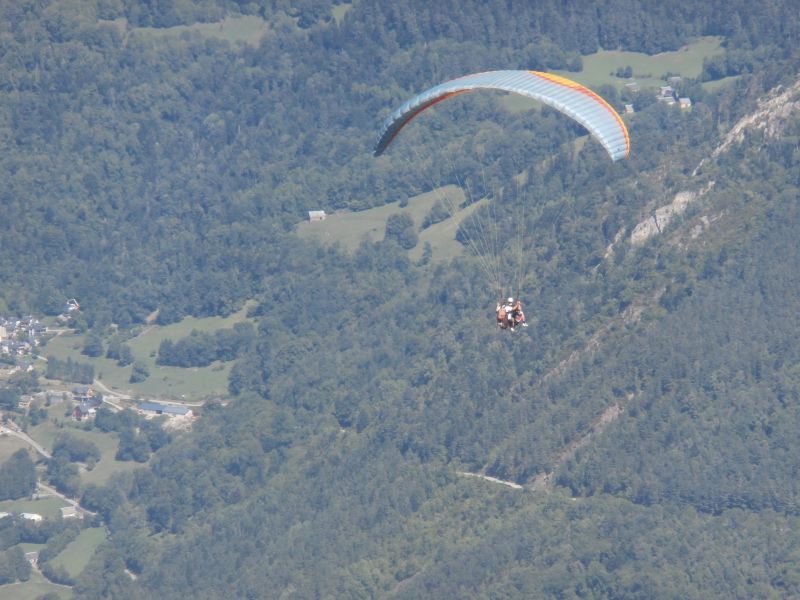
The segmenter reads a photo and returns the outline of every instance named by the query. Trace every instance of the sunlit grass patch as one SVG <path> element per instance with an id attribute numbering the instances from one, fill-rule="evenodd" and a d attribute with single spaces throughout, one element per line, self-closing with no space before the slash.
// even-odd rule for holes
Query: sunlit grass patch
<path id="1" fill-rule="evenodd" d="M 132 30 L 133 32 L 141 35 L 155 37 L 174 36 L 189 32 L 198 33 L 205 36 L 226 40 L 232 43 L 238 42 L 256 45 L 269 29 L 268 24 L 260 17 L 251 15 L 226 17 L 220 21 L 208 23 L 197 23 L 190 25 L 182 25 L 165 28 L 147 27 L 139 27 Z"/>
<path id="2" fill-rule="evenodd" d="M 14 436 L 4 434 L 0 436 L 0 463 L 4 462 L 20 449 L 24 448 L 28 448 L 28 444 L 24 441 Z"/>
<path id="3" fill-rule="evenodd" d="M 105 529 L 102 527 L 96 527 L 83 530 L 75 540 L 68 544 L 60 554 L 49 562 L 55 567 L 62 567 L 68 572 L 71 577 L 75 578 L 86 568 L 99 545 L 106 540 L 107 536 Z"/>
<path id="4" fill-rule="evenodd" d="M 68 504 L 62 499 L 57 497 L 46 497 L 41 499 L 31 500 L 26 499 L 16 500 L 9 500 L 0 502 L 0 511 L 4 512 L 21 513 L 23 512 L 39 514 L 46 518 L 55 518 L 60 515 L 60 508 Z"/>
<path id="5" fill-rule="evenodd" d="M 6 598 L 16 600 L 34 600 L 48 593 L 54 592 L 61 598 L 65 600 L 73 598 L 72 591 L 70 587 L 53 584 L 46 580 L 41 573 L 34 569 L 31 569 L 30 578 L 27 582 L 11 584 L 0 586 L 0 598 Z"/>
<path id="6" fill-rule="evenodd" d="M 156 361 L 159 346 L 166 339 L 178 340 L 189 335 L 195 330 L 210 334 L 221 329 L 231 328 L 237 323 L 247 320 L 247 312 L 252 304 L 247 302 L 242 309 L 226 317 L 186 317 L 179 322 L 164 326 L 154 325 L 143 327 L 139 335 L 125 342 L 130 347 L 135 360 L 145 364 L 151 373 L 143 382 L 129 383 L 132 366 L 119 366 L 115 360 L 102 357 L 93 358 L 81 354 L 85 339 L 85 334 L 63 333 L 50 341 L 42 353 L 46 357 L 51 356 L 64 360 L 69 357 L 74 361 L 91 364 L 95 369 L 95 377 L 114 391 L 132 396 L 169 397 L 178 399 L 195 400 L 226 393 L 228 377 L 232 363 L 215 363 L 206 367 L 186 368 L 157 366 Z"/>
<path id="7" fill-rule="evenodd" d="M 383 240 L 387 218 L 394 214 L 405 213 L 412 217 L 419 233 L 419 243 L 410 252 L 410 257 L 415 260 L 421 256 L 426 241 L 431 244 L 433 260 L 443 260 L 460 254 L 464 247 L 454 239 L 459 223 L 481 203 L 476 203 L 464 209 L 457 208 L 451 217 L 424 230 L 420 226 L 437 200 L 447 206 L 457 207 L 465 198 L 464 192 L 456 186 L 448 185 L 410 198 L 406 207 L 401 207 L 399 201 L 357 212 L 341 211 L 328 216 L 324 221 L 314 222 L 303 222 L 297 225 L 297 234 L 304 239 L 315 239 L 326 244 L 338 243 L 350 251 L 354 251 L 364 239 L 374 242 Z"/>
<path id="8" fill-rule="evenodd" d="M 594 89 L 607 83 L 620 89 L 630 81 L 636 81 L 643 87 L 656 87 L 667 84 L 663 78 L 669 73 L 690 78 L 697 78 L 702 73 L 703 59 L 723 53 L 722 38 L 715 36 L 702 37 L 675 51 L 649 55 L 642 53 L 617 50 L 602 50 L 583 57 L 583 70 L 579 72 L 559 71 L 554 72 Z M 632 67 L 633 75 L 630 79 L 621 78 L 614 75 L 619 68 Z"/>

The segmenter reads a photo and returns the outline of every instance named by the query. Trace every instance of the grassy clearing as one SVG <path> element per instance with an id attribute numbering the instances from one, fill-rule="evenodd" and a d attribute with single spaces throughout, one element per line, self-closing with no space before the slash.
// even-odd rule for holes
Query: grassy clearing
<path id="1" fill-rule="evenodd" d="M 107 536 L 104 528 L 100 527 L 84 529 L 75 540 L 66 546 L 62 552 L 51 561 L 54 567 L 62 566 L 72 577 L 77 577 L 88 565 L 98 546 L 106 540 Z"/>
<path id="2" fill-rule="evenodd" d="M 237 323 L 248 320 L 246 314 L 252 303 L 247 303 L 241 310 L 226 317 L 188 317 L 179 322 L 165 326 L 152 325 L 147 327 L 137 336 L 126 343 L 130 346 L 135 359 L 147 365 L 151 374 L 147 380 L 136 384 L 129 383 L 131 366 L 121 367 L 113 360 L 102 357 L 90 358 L 80 354 L 85 338 L 83 334 L 64 333 L 51 340 L 43 351 L 45 357 L 52 356 L 63 360 L 69 358 L 94 365 L 96 377 L 113 390 L 134 396 L 165 397 L 194 400 L 226 393 L 228 376 L 232 363 L 216 363 L 207 367 L 186 369 L 177 367 L 166 367 L 156 366 L 155 361 L 159 345 L 165 339 L 177 340 L 188 335 L 194 330 L 209 333 L 232 326 Z"/>
<path id="3" fill-rule="evenodd" d="M 97 430 L 85 431 L 80 423 L 73 421 L 64 414 L 67 405 L 60 403 L 48 408 L 48 420 L 28 429 L 28 434 L 41 445 L 51 451 L 56 437 L 61 433 L 68 433 L 74 437 L 92 442 L 100 449 L 104 456 L 110 452 L 112 457 L 116 451 L 117 444 L 116 435 L 112 433 L 107 433 Z M 56 423 L 51 422 L 55 419 Z"/>
<path id="4" fill-rule="evenodd" d="M 426 229 L 419 232 L 419 244 L 408 253 L 412 260 L 418 260 L 422 255 L 425 243 L 430 243 L 432 250 L 432 261 L 446 261 L 460 255 L 465 249 L 455 238 L 459 225 L 475 211 L 486 204 L 488 200 L 480 200 L 465 208 L 458 211 L 457 215 L 435 224 Z M 475 230 L 477 226 L 475 222 L 469 222 L 466 228 L 472 238 L 476 235 Z"/>
<path id="5" fill-rule="evenodd" d="M 313 223 L 303 222 L 299 224 L 296 231 L 303 239 L 315 239 L 326 244 L 340 244 L 349 251 L 354 251 L 364 238 L 372 242 L 383 239 L 386 222 L 389 216 L 398 213 L 407 213 L 413 218 L 419 232 L 419 244 L 409 252 L 412 259 L 416 259 L 421 256 L 425 242 L 431 243 L 433 261 L 446 260 L 461 253 L 464 249 L 454 238 L 459 223 L 482 203 L 478 202 L 465 209 L 457 210 L 452 217 L 421 231 L 419 227 L 437 200 L 447 198 L 448 202 L 456 206 L 464 200 L 464 192 L 456 186 L 450 185 L 408 199 L 408 206 L 401 208 L 398 201 L 359 212 L 341 212 L 329 215 L 325 221 Z"/>
<path id="6" fill-rule="evenodd" d="M 31 500 L 9 500 L 0 502 L 0 511 L 16 513 L 26 512 L 39 514 L 46 518 L 55 518 L 60 515 L 60 508 L 68 504 L 60 498 L 54 497 L 48 497 L 43 499 Z"/>
<path id="7" fill-rule="evenodd" d="M 138 336 L 127 342 L 137 358 L 156 353 L 161 342 L 167 338 L 175 340 L 188 336 L 194 330 L 206 333 L 212 333 L 220 329 L 230 328 L 237 323 L 248 320 L 246 316 L 248 310 L 254 305 L 249 301 L 241 310 L 226 317 L 186 317 L 179 322 L 164 326 L 155 326 L 149 327 Z"/>
<path id="8" fill-rule="evenodd" d="M 16 437 L 5 434 L 6 435 L 0 435 L 0 463 L 4 462 L 13 454 L 21 448 L 27 448 L 28 444 Z"/>
<path id="9" fill-rule="evenodd" d="M 557 73 L 592 88 L 607 84 L 622 89 L 625 83 L 635 80 L 643 87 L 656 87 L 666 84 L 662 78 L 669 73 L 694 78 L 700 75 L 704 58 L 723 53 L 722 38 L 714 35 L 700 38 L 676 51 L 660 53 L 652 56 L 641 53 L 612 50 L 603 50 L 583 57 L 583 70 L 578 73 L 563 71 L 554 71 Z M 629 80 L 612 75 L 616 70 L 629 66 L 633 69 L 634 76 Z"/>
<path id="10" fill-rule="evenodd" d="M 264 20 L 257 16 L 237 16 L 235 17 L 227 17 L 220 21 L 209 23 L 198 23 L 190 25 L 183 25 L 165 28 L 141 27 L 133 29 L 131 33 L 157 38 L 180 35 L 184 33 L 193 32 L 206 36 L 226 40 L 232 43 L 243 43 L 257 46 L 261 39 L 269 30 L 269 26 Z"/>
<path id="11" fill-rule="evenodd" d="M 742 76 L 738 75 L 726 77 L 712 81 L 705 82 L 701 85 L 705 90 L 709 92 L 713 92 L 738 80 Z"/>
<path id="12" fill-rule="evenodd" d="M 341 24 L 344 17 L 353 7 L 353 3 L 342 3 L 344 4 L 335 5 L 332 10 L 332 16 L 337 24 Z"/>
<path id="13" fill-rule="evenodd" d="M 71 588 L 50 583 L 37 570 L 33 569 L 28 582 L 11 584 L 0 586 L 0 598 L 4 599 L 23 600 L 34 600 L 39 597 L 52 592 L 56 593 L 61 599 L 66 600 L 74 597 Z"/>
<path id="14" fill-rule="evenodd" d="M 78 438 L 92 442 L 97 446 L 101 453 L 101 458 L 92 470 L 81 472 L 81 481 L 85 484 L 91 483 L 99 485 L 105 484 L 114 473 L 133 470 L 142 464 L 130 461 L 117 461 L 115 458 L 119 443 L 116 433 L 107 433 L 96 429 L 84 430 L 80 424 L 64 416 L 64 404 L 57 404 L 48 410 L 49 417 L 47 421 L 29 429 L 29 435 L 48 450 L 52 451 L 54 441 L 59 433 L 65 432 Z M 57 422 L 53 423 L 54 418 Z"/>
<path id="15" fill-rule="evenodd" d="M 145 465 L 134 461 L 119 461 L 115 460 L 117 442 L 113 452 L 107 455 L 104 453 L 102 458 L 91 471 L 81 472 L 81 480 L 83 484 L 88 484 L 103 485 L 108 482 L 111 476 L 118 473 L 131 471 Z"/>

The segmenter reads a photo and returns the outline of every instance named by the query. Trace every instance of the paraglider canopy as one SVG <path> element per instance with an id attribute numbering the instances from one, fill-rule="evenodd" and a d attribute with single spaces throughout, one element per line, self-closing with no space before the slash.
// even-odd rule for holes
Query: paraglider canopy
<path id="1" fill-rule="evenodd" d="M 466 75 L 435 86 L 413 97 L 392 113 L 384 123 L 379 140 L 374 151 L 375 156 L 381 155 L 405 125 L 421 112 L 437 103 L 462 93 L 482 89 L 497 90 L 515 93 L 535 99 L 572 118 L 586 128 L 602 145 L 613 161 L 628 157 L 630 150 L 630 142 L 627 130 L 618 113 L 602 98 L 587 88 L 573 81 L 553 74 L 522 70 L 500 70 Z"/>

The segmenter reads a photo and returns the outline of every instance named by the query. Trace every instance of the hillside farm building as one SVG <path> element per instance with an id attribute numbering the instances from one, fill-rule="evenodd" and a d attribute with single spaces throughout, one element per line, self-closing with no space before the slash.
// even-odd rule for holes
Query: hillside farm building
<path id="1" fill-rule="evenodd" d="M 154 402 L 144 402 L 139 405 L 138 408 L 141 413 L 147 415 L 189 416 L 192 416 L 192 411 L 188 407 L 177 405 L 162 404 Z"/>

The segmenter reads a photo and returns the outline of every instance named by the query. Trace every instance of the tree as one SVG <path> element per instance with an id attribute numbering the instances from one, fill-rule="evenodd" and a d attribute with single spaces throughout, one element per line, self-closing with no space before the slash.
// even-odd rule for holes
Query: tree
<path id="1" fill-rule="evenodd" d="M 101 356 L 103 353 L 103 343 L 100 334 L 92 330 L 87 334 L 82 351 L 84 355 L 95 358 Z"/>
<path id="2" fill-rule="evenodd" d="M 129 379 L 130 383 L 137 383 L 146 380 L 149 376 L 150 372 L 146 364 L 140 361 L 134 361 L 131 375 Z"/>
<path id="3" fill-rule="evenodd" d="M 69 357 L 63 361 L 57 358 L 50 356 L 47 361 L 46 377 L 50 379 L 57 379 L 85 384 L 91 384 L 94 379 L 94 367 L 89 364 L 75 362 Z"/>
<path id="4" fill-rule="evenodd" d="M 398 213 L 390 216 L 387 220 L 385 231 L 385 240 L 394 239 L 405 249 L 410 249 L 416 246 L 418 238 L 412 217 L 406 213 Z"/>
<path id="5" fill-rule="evenodd" d="M 69 456 L 63 452 L 54 455 L 48 462 L 47 472 L 49 480 L 59 491 L 68 496 L 75 497 L 79 496 L 80 486 L 80 477 L 78 467 L 69 460 Z"/>
<path id="6" fill-rule="evenodd" d="M 126 344 L 121 344 L 119 350 L 119 354 L 117 362 L 118 366 L 127 366 L 133 363 L 134 359 L 132 351 L 130 347 Z"/>
<path id="7" fill-rule="evenodd" d="M 11 411 L 17 408 L 20 397 L 18 390 L 14 388 L 0 388 L 0 408 Z"/>
<path id="8" fill-rule="evenodd" d="M 428 213 L 423 220 L 421 228 L 425 229 L 448 218 L 449 217 L 449 213 L 444 204 L 441 200 L 437 200 L 433 205 Z"/>
<path id="9" fill-rule="evenodd" d="M 25 558 L 24 553 L 21 547 L 16 546 L 8 550 L 0 553 L 0 584 L 12 583 L 16 581 L 27 581 L 30 576 L 31 566 Z"/>
<path id="10" fill-rule="evenodd" d="M 99 461 L 101 457 L 100 449 L 92 442 L 88 440 L 81 439 L 69 433 L 63 432 L 57 435 L 53 445 L 53 455 L 62 454 L 66 455 L 71 462 L 85 462 L 89 460 Z"/>
<path id="11" fill-rule="evenodd" d="M 88 509 L 97 512 L 101 514 L 105 522 L 110 522 L 112 514 L 117 508 L 121 506 L 123 499 L 122 495 L 117 488 L 110 486 L 101 487 L 94 484 L 88 484 L 84 490 L 80 503 Z"/>
<path id="12" fill-rule="evenodd" d="M 21 370 L 14 373 L 8 378 L 8 384 L 17 389 L 20 394 L 27 394 L 38 391 L 40 390 L 37 372 L 34 370 Z"/>
<path id="13" fill-rule="evenodd" d="M 30 495 L 35 489 L 37 480 L 34 463 L 31 459 L 26 449 L 18 450 L 0 466 L 0 500 L 17 499 Z"/>

